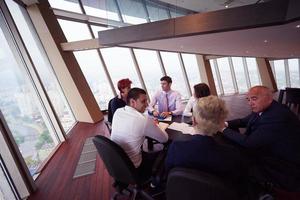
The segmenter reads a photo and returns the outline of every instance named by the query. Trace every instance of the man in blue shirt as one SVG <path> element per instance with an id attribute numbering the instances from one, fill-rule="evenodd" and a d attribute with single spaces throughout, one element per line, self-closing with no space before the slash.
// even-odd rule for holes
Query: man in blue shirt
<path id="1" fill-rule="evenodd" d="M 148 110 L 155 117 L 160 116 L 165 118 L 171 115 L 181 115 L 183 111 L 183 106 L 181 101 L 181 97 L 180 93 L 171 89 L 172 81 L 171 77 L 167 76 L 165 76 L 160 79 L 161 83 L 161 86 L 162 90 L 157 92 L 156 93 L 152 99 L 152 101 L 150 102 Z M 158 105 L 158 111 L 154 108 L 157 103 Z"/>

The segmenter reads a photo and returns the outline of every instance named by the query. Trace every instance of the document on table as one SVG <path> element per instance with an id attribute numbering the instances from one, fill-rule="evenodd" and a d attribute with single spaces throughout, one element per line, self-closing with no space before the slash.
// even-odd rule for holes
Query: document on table
<path id="1" fill-rule="evenodd" d="M 172 116 L 167 116 L 169 117 L 164 118 L 158 117 L 158 119 L 157 117 L 158 121 L 162 121 L 171 122 L 172 120 Z"/>
<path id="2" fill-rule="evenodd" d="M 193 135 L 194 133 L 194 128 L 188 124 L 184 123 L 173 122 L 168 128 L 174 130 L 182 132 L 184 134 L 189 134 Z"/>
<path id="3" fill-rule="evenodd" d="M 164 130 L 169 127 L 169 124 L 161 122 L 160 121 L 158 125 L 161 130 Z"/>

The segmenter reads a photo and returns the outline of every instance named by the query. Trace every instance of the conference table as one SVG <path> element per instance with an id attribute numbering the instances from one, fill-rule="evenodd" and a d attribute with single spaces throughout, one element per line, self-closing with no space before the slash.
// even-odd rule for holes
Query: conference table
<path id="1" fill-rule="evenodd" d="M 166 131 L 169 137 L 169 140 L 166 145 L 167 145 L 171 142 L 175 140 L 187 140 L 192 137 L 188 134 L 183 134 L 182 132 L 175 130 L 167 128 L 166 128 L 165 132 Z M 191 121 L 191 117 L 188 117 L 180 115 L 178 116 L 172 116 L 172 120 L 170 121 L 158 121 L 161 122 L 166 123 L 170 125 L 171 124 L 174 122 L 178 122 L 179 123 L 183 122 L 188 123 Z M 154 139 L 147 137 L 147 142 L 148 150 L 151 151 L 152 151 L 154 147 L 154 143 L 157 143 Z"/>
<path id="2" fill-rule="evenodd" d="M 185 141 L 190 139 L 194 136 L 190 134 L 183 133 L 180 131 L 175 130 L 168 128 L 167 127 L 165 131 L 166 131 L 169 137 L 169 141 L 164 145 L 168 145 L 169 144 L 173 141 Z M 180 115 L 178 116 L 172 116 L 172 120 L 170 121 L 163 121 L 163 123 L 166 123 L 171 124 L 174 122 L 191 124 L 192 118 L 190 117 Z M 221 134 L 223 133 L 218 133 L 214 135 L 214 138 L 217 143 L 224 145 L 228 145 L 232 146 L 233 145 L 231 141 L 230 141 Z M 146 138 L 148 139 L 147 142 L 148 150 L 152 151 L 154 148 L 154 146 L 153 146 L 156 142 L 156 141 L 150 138 Z"/>

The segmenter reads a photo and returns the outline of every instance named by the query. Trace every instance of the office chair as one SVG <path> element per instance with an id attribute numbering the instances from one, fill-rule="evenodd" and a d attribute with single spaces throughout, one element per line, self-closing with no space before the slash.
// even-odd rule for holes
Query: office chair
<path id="1" fill-rule="evenodd" d="M 153 198 L 142 189 L 145 184 L 149 183 L 149 177 L 144 177 L 141 175 L 139 175 L 137 170 L 128 156 L 120 146 L 114 142 L 110 140 L 110 139 L 100 135 L 98 135 L 93 138 L 93 141 L 110 175 L 110 176 L 114 178 L 114 182 L 113 187 L 118 191 L 114 194 L 113 199 L 117 199 L 118 196 L 122 194 L 124 190 L 129 191 L 131 195 L 132 199 L 136 199 L 138 194 L 142 199 L 153 200 Z M 129 188 L 129 185 L 133 185 L 133 188 Z"/>
<path id="2" fill-rule="evenodd" d="M 300 117 L 300 88 L 286 88 L 286 104 L 290 109 L 294 111 L 297 116 Z"/>
<path id="3" fill-rule="evenodd" d="M 222 180 L 215 176 L 202 171 L 192 169 L 177 167 L 170 171 L 168 176 L 166 192 L 167 200 L 183 200 L 181 199 L 190 200 L 198 199 L 205 200 L 231 200 L 238 199 L 236 194 L 234 190 L 229 186 L 231 185 L 225 184 Z"/>

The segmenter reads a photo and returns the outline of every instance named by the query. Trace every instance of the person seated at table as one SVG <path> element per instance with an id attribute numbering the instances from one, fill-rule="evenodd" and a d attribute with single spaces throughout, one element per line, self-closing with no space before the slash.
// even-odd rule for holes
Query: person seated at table
<path id="1" fill-rule="evenodd" d="M 194 85 L 194 91 L 193 96 L 191 96 L 187 104 L 183 113 L 184 116 L 188 116 L 188 117 L 192 116 L 192 110 L 193 106 L 198 99 L 202 97 L 205 97 L 210 95 L 210 90 L 208 85 L 204 83 L 201 83 Z"/>
<path id="2" fill-rule="evenodd" d="M 171 89 L 172 81 L 171 77 L 167 76 L 165 76 L 160 79 L 161 83 L 161 86 L 162 90 L 156 92 L 151 101 L 148 108 L 149 113 L 154 114 L 152 115 L 156 117 L 159 116 L 165 118 L 172 115 L 181 115 L 183 111 L 183 108 L 180 93 L 176 91 Z M 154 108 L 157 103 L 158 105 L 158 111 Z"/>
<path id="3" fill-rule="evenodd" d="M 132 81 L 127 78 L 126 79 L 122 79 L 118 81 L 117 86 L 120 93 L 120 94 L 115 97 L 109 101 L 108 108 L 108 122 L 112 123 L 112 120 L 115 112 L 118 108 L 125 107 L 126 104 L 128 91 L 129 91 L 131 87 Z"/>
<path id="4" fill-rule="evenodd" d="M 296 115 L 285 106 L 273 100 L 272 90 L 264 86 L 253 86 L 249 91 L 247 95 L 248 103 L 252 110 L 251 114 L 241 119 L 237 119 L 230 121 L 228 121 L 227 126 L 223 131 L 224 136 L 240 146 L 252 159 L 251 163 L 253 168 L 249 167 L 253 173 L 252 175 L 257 181 L 267 183 L 286 190 L 293 191 L 300 191 L 300 123 Z M 235 130 L 242 127 L 246 129 L 244 133 L 241 133 Z"/>
<path id="5" fill-rule="evenodd" d="M 193 108 L 194 132 L 190 139 L 186 141 L 173 141 L 168 150 L 166 161 L 167 170 L 176 167 L 182 167 L 196 169 L 213 174 L 227 181 L 231 180 L 236 183 L 244 171 L 241 165 L 241 157 L 239 153 L 236 149 L 229 146 L 221 145 L 216 142 L 213 137 L 216 133 L 224 128 L 224 123 L 228 113 L 227 109 L 225 106 L 225 102 L 217 97 L 210 95 L 212 96 L 203 97 L 197 100 Z"/>
<path id="6" fill-rule="evenodd" d="M 140 173 L 149 174 L 151 173 L 152 167 L 158 153 L 156 154 L 142 152 L 142 145 L 144 142 L 146 136 L 154 139 L 161 143 L 164 143 L 168 141 L 168 136 L 166 132 L 160 129 L 153 119 L 149 118 L 143 114 L 147 108 L 148 104 L 146 92 L 142 89 L 138 88 L 132 88 L 128 93 L 127 100 L 127 104 L 124 108 L 120 108 L 115 112 L 112 126 L 111 139 L 122 147 Z"/>

